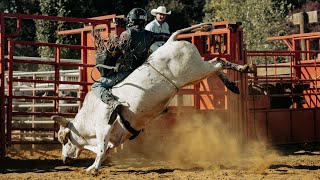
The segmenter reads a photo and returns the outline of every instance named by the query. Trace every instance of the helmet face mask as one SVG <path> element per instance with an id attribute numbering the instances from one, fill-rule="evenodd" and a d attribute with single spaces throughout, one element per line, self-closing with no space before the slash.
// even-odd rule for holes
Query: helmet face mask
<path id="1" fill-rule="evenodd" d="M 126 21 L 127 19 L 127 27 L 130 27 L 135 25 L 144 26 L 147 21 L 147 15 L 146 11 L 140 8 L 136 8 L 132 9 L 128 14 L 127 17 Z"/>

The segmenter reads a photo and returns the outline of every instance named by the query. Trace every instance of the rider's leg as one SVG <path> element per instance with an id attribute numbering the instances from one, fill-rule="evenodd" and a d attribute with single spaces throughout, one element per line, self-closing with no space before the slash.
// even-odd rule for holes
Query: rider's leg
<path id="1" fill-rule="evenodd" d="M 115 100 L 115 99 L 109 90 L 110 88 L 127 77 L 129 74 L 129 72 L 122 72 L 117 74 L 116 74 L 105 77 L 102 77 L 98 80 L 92 85 L 92 90 L 96 96 L 106 103 L 110 100 Z"/>
<path id="2" fill-rule="evenodd" d="M 113 75 L 106 77 L 102 77 L 92 85 L 92 90 L 97 97 L 101 99 L 104 103 L 108 104 L 108 108 L 110 109 L 109 114 L 110 112 L 109 120 L 109 124 L 111 124 L 116 120 L 118 113 L 120 110 L 121 106 L 119 106 L 119 103 L 109 90 L 109 89 L 117 83 L 121 81 L 129 75 L 129 73 L 128 72 L 125 72 L 121 73 L 116 74 L 118 75 Z"/>

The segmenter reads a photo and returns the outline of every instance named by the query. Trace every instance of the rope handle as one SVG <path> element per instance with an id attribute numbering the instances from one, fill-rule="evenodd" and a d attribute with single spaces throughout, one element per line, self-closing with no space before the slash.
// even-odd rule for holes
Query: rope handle
<path id="1" fill-rule="evenodd" d="M 101 67 L 107 69 L 112 69 L 117 72 L 118 72 L 120 63 L 117 63 L 116 66 L 111 66 L 100 64 L 95 65 L 91 70 L 90 74 L 91 78 L 94 82 L 98 82 L 93 78 L 92 74 L 93 70 L 99 67 Z"/>

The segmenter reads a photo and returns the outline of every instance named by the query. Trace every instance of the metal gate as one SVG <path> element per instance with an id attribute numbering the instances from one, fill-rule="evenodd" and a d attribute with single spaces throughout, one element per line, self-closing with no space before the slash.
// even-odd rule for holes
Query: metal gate
<path id="1" fill-rule="evenodd" d="M 88 69 L 94 65 L 88 64 L 86 56 L 82 56 L 77 59 L 65 59 L 61 58 L 61 49 L 71 49 L 78 51 L 82 54 L 86 54 L 90 50 L 94 50 L 93 46 L 89 47 L 84 42 L 80 45 L 72 45 L 51 43 L 20 41 L 14 40 L 21 32 L 21 28 L 26 20 L 33 20 L 58 21 L 83 24 L 92 29 L 101 24 L 111 27 L 112 19 L 97 19 L 73 18 L 18 14 L 0 13 L 0 20 L 1 27 L 0 38 L 1 42 L 0 55 L 0 76 L 1 80 L 0 89 L 0 98 L 1 146 L 0 148 L 1 158 L 5 156 L 6 147 L 12 144 L 48 144 L 57 143 L 56 133 L 58 129 L 57 124 L 50 120 L 50 116 L 55 115 L 62 115 L 68 117 L 74 117 L 75 113 L 65 111 L 65 107 L 72 107 L 79 108 L 88 90 L 87 86 L 91 84 L 87 80 Z M 55 56 L 48 58 L 19 56 L 15 56 L 15 46 L 42 47 L 52 48 Z M 53 67 L 54 71 L 50 72 L 15 72 L 13 66 L 18 64 L 45 65 Z M 12 20 L 16 21 L 16 31 L 9 34 L 5 34 L 5 24 L 7 20 Z M 76 95 L 65 94 L 62 93 L 71 91 L 75 92 Z M 67 66 L 69 70 L 61 70 Z M 41 110 L 46 107 L 45 111 Z"/>
<path id="2" fill-rule="evenodd" d="M 320 137 L 320 77 L 320 52 L 319 48 L 320 32 L 297 34 L 286 36 L 268 38 L 268 40 L 282 40 L 289 46 L 289 51 L 265 51 L 261 52 L 255 51 L 251 51 L 245 52 L 249 62 L 261 61 L 257 68 L 257 74 L 252 74 L 249 78 L 249 86 L 262 88 L 266 94 L 249 94 L 248 98 L 249 106 L 249 137 L 260 140 L 265 140 L 272 143 L 299 143 L 304 142 L 319 141 Z M 302 51 L 300 47 L 301 41 L 305 41 L 307 49 Z M 279 60 L 285 60 L 285 63 L 278 63 Z M 311 46 L 311 42 L 315 42 L 315 45 Z"/>

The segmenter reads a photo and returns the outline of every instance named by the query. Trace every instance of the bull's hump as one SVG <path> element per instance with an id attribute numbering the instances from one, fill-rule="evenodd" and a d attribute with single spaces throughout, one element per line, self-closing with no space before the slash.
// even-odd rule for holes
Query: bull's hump
<path id="1" fill-rule="evenodd" d="M 165 59 L 169 58 L 176 57 L 179 59 L 181 58 L 178 58 L 184 56 L 189 55 L 194 53 L 191 52 L 197 51 L 197 49 L 194 45 L 187 41 L 175 41 L 167 43 L 166 44 L 159 48 L 158 49 L 153 55 L 152 53 L 153 59 Z"/>
<path id="2" fill-rule="evenodd" d="M 189 47 L 193 45 L 193 44 L 187 41 L 181 40 L 183 41 L 175 41 L 164 44 L 167 45 L 172 48 L 175 49 L 180 49 L 184 47 Z"/>

